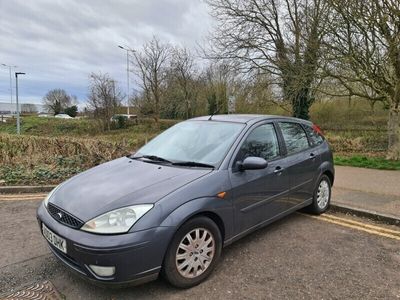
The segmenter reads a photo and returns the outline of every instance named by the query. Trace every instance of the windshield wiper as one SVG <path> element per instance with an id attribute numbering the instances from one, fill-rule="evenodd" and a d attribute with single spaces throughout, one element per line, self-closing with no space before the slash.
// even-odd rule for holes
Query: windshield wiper
<path id="1" fill-rule="evenodd" d="M 214 165 L 203 163 L 192 161 L 181 161 L 173 162 L 171 161 L 158 156 L 152 155 L 141 155 L 143 156 L 138 156 L 136 157 L 132 156 L 129 158 L 134 159 L 139 159 L 143 158 L 151 160 L 155 162 L 162 162 L 169 163 L 172 165 L 180 166 L 197 167 L 210 168 L 214 169 L 215 167 Z"/>
<path id="2" fill-rule="evenodd" d="M 178 162 L 175 162 L 171 164 L 173 165 L 180 166 L 197 167 L 210 168 L 214 169 L 215 167 L 214 165 L 203 163 L 191 161 L 182 161 Z"/>
<path id="3" fill-rule="evenodd" d="M 158 156 L 154 155 L 141 155 L 143 156 L 138 156 L 136 157 L 132 156 L 129 158 L 134 159 L 139 159 L 143 158 L 148 159 L 154 161 L 161 162 L 172 163 L 172 162 L 168 160 Z"/>

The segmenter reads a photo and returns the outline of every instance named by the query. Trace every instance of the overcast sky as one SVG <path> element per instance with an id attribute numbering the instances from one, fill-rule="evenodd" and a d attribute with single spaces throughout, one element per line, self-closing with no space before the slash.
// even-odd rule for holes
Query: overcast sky
<path id="1" fill-rule="evenodd" d="M 202 43 L 211 27 L 212 21 L 208 13 L 206 4 L 201 0 L 64 0 L 0 0 L 0 64 L 17 65 L 16 71 L 28 73 L 19 80 L 20 99 L 24 102 L 39 103 L 48 90 L 56 88 L 65 89 L 68 93 L 76 95 L 81 102 L 86 100 L 89 72 L 99 72 L 108 73 L 119 82 L 124 93 L 126 89 L 126 52 L 118 48 L 119 43 L 137 49 L 154 35 L 164 41 L 185 46 L 194 49 L 197 42 Z M 8 69 L 0 65 L 0 102 L 10 101 L 9 76 Z"/>

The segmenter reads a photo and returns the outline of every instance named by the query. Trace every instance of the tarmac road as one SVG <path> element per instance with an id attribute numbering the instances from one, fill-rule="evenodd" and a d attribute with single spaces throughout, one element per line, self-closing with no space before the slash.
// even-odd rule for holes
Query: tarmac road
<path id="1" fill-rule="evenodd" d="M 283 219 L 246 237 L 224 249 L 222 258 L 213 275 L 204 283 L 189 290 L 178 290 L 171 287 L 161 279 L 141 286 L 119 289 L 102 288 L 88 283 L 66 269 L 51 255 L 37 225 L 35 211 L 40 202 L 36 200 L 23 201 L 9 200 L 0 202 L 0 297 L 27 285 L 47 279 L 51 281 L 59 292 L 69 299 L 259 299 L 400 299 L 400 227 L 375 224 L 370 221 L 340 214 L 327 214 L 321 217 L 313 217 L 297 213 Z"/>

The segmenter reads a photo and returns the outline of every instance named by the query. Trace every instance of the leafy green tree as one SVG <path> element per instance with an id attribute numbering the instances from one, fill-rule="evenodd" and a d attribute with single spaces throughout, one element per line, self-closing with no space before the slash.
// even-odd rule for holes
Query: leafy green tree
<path id="1" fill-rule="evenodd" d="M 76 117 L 78 112 L 78 107 L 75 105 L 73 105 L 64 109 L 64 113 L 72 117 Z"/>

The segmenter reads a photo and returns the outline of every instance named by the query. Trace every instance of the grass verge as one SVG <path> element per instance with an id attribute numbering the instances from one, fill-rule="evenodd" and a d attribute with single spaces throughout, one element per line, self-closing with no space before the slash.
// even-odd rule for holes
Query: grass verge
<path id="1" fill-rule="evenodd" d="M 359 167 L 375 169 L 390 170 L 400 170 L 400 161 L 388 160 L 382 157 L 370 157 L 358 155 L 350 156 L 348 157 L 335 155 L 334 160 L 336 165 L 346 166 Z"/>

